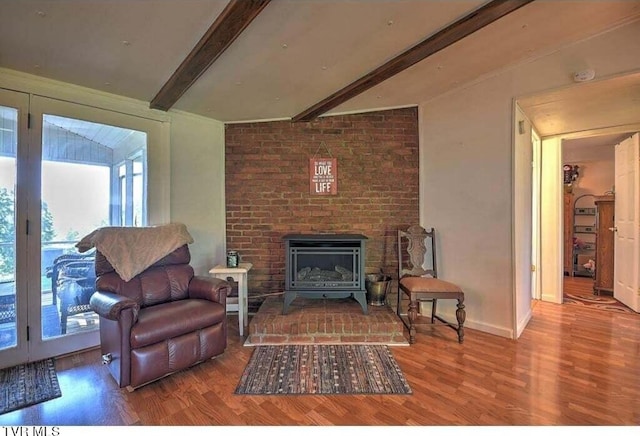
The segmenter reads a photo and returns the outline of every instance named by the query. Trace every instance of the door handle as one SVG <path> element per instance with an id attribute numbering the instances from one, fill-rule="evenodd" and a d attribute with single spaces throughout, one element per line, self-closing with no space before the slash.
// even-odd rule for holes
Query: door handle
<path id="1" fill-rule="evenodd" d="M 608 229 L 613 232 L 617 232 L 618 231 L 617 227 L 609 227 Z"/>

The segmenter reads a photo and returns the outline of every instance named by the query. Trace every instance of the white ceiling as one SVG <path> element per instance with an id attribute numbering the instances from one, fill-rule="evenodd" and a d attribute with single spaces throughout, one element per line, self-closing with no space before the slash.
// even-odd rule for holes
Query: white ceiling
<path id="1" fill-rule="evenodd" d="M 173 107 L 227 122 L 289 118 L 294 116 L 480 6 L 485 1 L 400 0 L 273 0 L 255 20 L 180 99 Z M 226 0 L 1 0 L 0 5 L 0 67 L 12 69 L 150 102 L 227 4 Z M 640 1 L 621 0 L 579 1 L 537 0 L 516 11 L 336 108 L 332 112 L 352 112 L 413 105 L 496 71 L 628 22 L 640 19 Z"/>
<path id="2" fill-rule="evenodd" d="M 594 160 L 614 160 L 614 146 L 630 136 L 630 133 L 617 133 L 613 134 L 608 134 L 568 139 L 563 140 L 562 147 L 563 162 L 570 162 Z"/>
<path id="3" fill-rule="evenodd" d="M 601 129 L 613 126 L 634 124 L 640 122 L 640 72 L 606 80 L 587 82 L 574 86 L 557 90 L 518 100 L 519 105 L 527 114 L 542 136 L 547 136 L 589 130 Z"/>
<path id="4" fill-rule="evenodd" d="M 567 137 L 563 143 L 563 149 L 569 150 L 579 147 L 612 146 L 629 136 L 629 132 L 636 131 L 640 118 L 640 72 L 606 80 L 589 82 L 517 100 L 519 105 L 527 115 L 541 136 L 563 135 Z M 636 126 L 631 130 L 626 126 Z"/>
<path id="5" fill-rule="evenodd" d="M 143 142 L 146 142 L 146 134 L 129 129 L 90 122 L 76 119 L 53 115 L 44 115 L 45 129 L 47 124 L 55 126 L 61 129 L 66 130 L 95 143 L 114 149 L 129 140 L 132 136 L 145 135 Z"/>

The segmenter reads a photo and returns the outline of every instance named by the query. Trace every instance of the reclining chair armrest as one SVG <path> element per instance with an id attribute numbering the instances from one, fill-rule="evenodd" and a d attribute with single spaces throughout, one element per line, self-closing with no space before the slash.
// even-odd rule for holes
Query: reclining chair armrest
<path id="1" fill-rule="evenodd" d="M 114 293 L 97 291 L 90 297 L 90 306 L 98 315 L 108 319 L 116 321 L 120 319 L 121 312 L 126 309 L 132 309 L 133 315 L 133 323 L 137 322 L 137 318 L 140 307 L 134 300 Z"/>
<path id="2" fill-rule="evenodd" d="M 188 290 L 189 294 L 189 298 L 193 298 L 204 299 L 219 303 L 226 307 L 226 298 L 231 290 L 231 286 L 227 281 L 217 278 L 202 276 L 194 276 L 192 280 L 190 281 Z"/>

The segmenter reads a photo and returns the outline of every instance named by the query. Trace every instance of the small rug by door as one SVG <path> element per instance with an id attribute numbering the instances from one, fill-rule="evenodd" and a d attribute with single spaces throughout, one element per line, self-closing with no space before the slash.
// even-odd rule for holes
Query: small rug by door
<path id="1" fill-rule="evenodd" d="M 268 345 L 256 347 L 235 391 L 236 394 L 262 395 L 293 394 L 411 394 L 411 389 L 387 345 Z"/>
<path id="2" fill-rule="evenodd" d="M 47 359 L 41 361 L 18 365 L 13 367 L 0 370 L 0 414 L 2 414 L 62 396 L 58 381 L 53 359 Z"/>
<path id="3" fill-rule="evenodd" d="M 588 308 L 595 309 L 604 310 L 612 312 L 637 314 L 632 309 L 626 306 L 611 296 L 597 295 L 579 295 L 565 292 L 563 298 L 564 303 L 577 305 Z"/>

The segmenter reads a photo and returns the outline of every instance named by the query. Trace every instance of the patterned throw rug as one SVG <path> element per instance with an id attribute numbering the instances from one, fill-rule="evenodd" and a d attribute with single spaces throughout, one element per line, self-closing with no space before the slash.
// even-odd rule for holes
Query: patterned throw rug
<path id="1" fill-rule="evenodd" d="M 410 394 L 411 390 L 389 348 L 384 345 L 284 345 L 282 346 L 260 346 L 256 347 L 236 389 L 235 394 L 264 395 L 289 394 Z"/>
<path id="2" fill-rule="evenodd" d="M 577 305 L 588 308 L 608 311 L 620 313 L 626 313 L 637 314 L 633 310 L 621 303 L 611 296 L 595 295 L 577 295 L 565 292 L 563 298 L 564 303 Z"/>
<path id="3" fill-rule="evenodd" d="M 0 415 L 8 412 L 53 399 L 61 396 L 61 392 L 58 381 L 53 359 L 49 359 L 41 361 L 18 365 L 13 367 L 0 370 Z"/>

